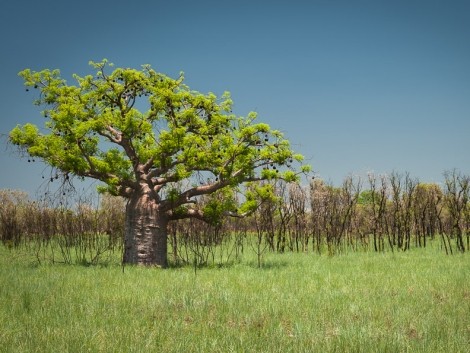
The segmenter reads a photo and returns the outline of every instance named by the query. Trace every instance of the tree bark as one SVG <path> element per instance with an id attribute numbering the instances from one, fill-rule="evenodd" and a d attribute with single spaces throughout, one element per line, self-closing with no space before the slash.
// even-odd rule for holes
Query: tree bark
<path id="1" fill-rule="evenodd" d="M 160 212 L 157 201 L 152 197 L 150 193 L 135 194 L 129 201 L 126 207 L 123 264 L 132 264 L 163 267 L 167 267 L 167 230 L 168 220 L 166 216 Z"/>

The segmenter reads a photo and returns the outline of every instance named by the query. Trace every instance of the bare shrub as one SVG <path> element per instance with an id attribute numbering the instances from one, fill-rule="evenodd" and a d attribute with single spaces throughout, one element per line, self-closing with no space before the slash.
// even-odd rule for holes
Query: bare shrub
<path id="1" fill-rule="evenodd" d="M 9 247 L 17 247 L 21 243 L 27 222 L 26 216 L 31 202 L 25 192 L 6 189 L 8 190 L 0 190 L 0 238 L 3 244 Z"/>

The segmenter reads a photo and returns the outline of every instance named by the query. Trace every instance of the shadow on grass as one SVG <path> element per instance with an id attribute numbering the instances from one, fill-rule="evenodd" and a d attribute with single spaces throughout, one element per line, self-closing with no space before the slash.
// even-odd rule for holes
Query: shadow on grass
<path id="1" fill-rule="evenodd" d="M 208 269 L 229 269 L 239 265 L 246 266 L 254 269 L 265 270 L 277 269 L 284 268 L 290 265 L 288 261 L 264 261 L 259 265 L 257 261 L 227 261 L 229 262 L 217 263 L 206 263 L 198 264 L 183 262 L 176 263 L 172 262 L 169 263 L 167 269 L 179 269 L 190 268 L 194 269 L 198 271 Z"/>
<path id="2" fill-rule="evenodd" d="M 237 265 L 241 263 L 240 261 L 231 261 L 219 263 L 198 263 L 196 264 L 188 262 L 175 262 L 169 261 L 167 269 L 173 269 L 196 268 L 197 270 L 210 269 L 217 269 L 232 268 Z"/>
<path id="3" fill-rule="evenodd" d="M 258 269 L 263 270 L 267 270 L 284 268 L 288 266 L 290 262 L 284 261 L 265 261 L 260 264 L 259 265 L 257 261 L 249 261 L 248 263 L 247 261 L 247 266 Z"/>

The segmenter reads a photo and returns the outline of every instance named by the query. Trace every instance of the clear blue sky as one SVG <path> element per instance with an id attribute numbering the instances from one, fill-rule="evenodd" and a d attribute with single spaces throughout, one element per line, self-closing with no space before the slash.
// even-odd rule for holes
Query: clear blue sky
<path id="1" fill-rule="evenodd" d="M 245 115 L 251 110 L 258 111 L 260 120 L 284 132 L 296 150 L 303 154 L 321 177 L 338 185 L 348 173 L 407 171 L 424 182 L 440 182 L 445 170 L 456 168 L 466 174 L 470 174 L 470 1 L 447 0 L 365 1 L 344 0 L 278 1 L 221 0 L 217 1 L 120 1 L 15 0 L 2 3 L 0 25 L 2 35 L 0 97 L 1 110 L 0 133 L 5 134 L 17 124 L 43 122 L 38 109 L 32 105 L 34 94 L 25 92 L 22 81 L 16 74 L 23 69 L 59 68 L 66 79 L 72 84 L 72 73 L 91 74 L 87 61 L 107 58 L 118 66 L 136 67 L 149 63 L 157 70 L 174 77 L 184 70 L 187 83 L 192 89 L 220 94 L 227 89 L 232 93 L 236 114 Z M 0 188 L 20 188 L 32 193 L 40 186 L 43 166 L 18 159 L 1 138 L 0 155 Z"/>

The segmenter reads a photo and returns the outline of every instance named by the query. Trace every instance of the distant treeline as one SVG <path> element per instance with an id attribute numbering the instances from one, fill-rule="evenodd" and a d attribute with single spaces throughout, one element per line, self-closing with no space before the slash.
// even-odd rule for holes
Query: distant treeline
<path id="1" fill-rule="evenodd" d="M 264 201 L 256 212 L 245 218 L 226 218 L 218 223 L 209 225 L 197 220 L 180 221 L 170 224 L 169 241 L 173 262 L 204 264 L 236 259 L 248 247 L 257 253 L 259 261 L 266 251 L 284 252 L 288 251 L 336 254 L 345 251 L 406 251 L 413 247 L 426 247 L 429 240 L 438 241 L 447 254 L 470 251 L 470 176 L 454 171 L 444 173 L 443 185 L 422 183 L 407 173 L 402 174 L 394 172 L 389 175 L 370 174 L 365 178 L 347 176 L 340 187 L 331 186 L 320 179 L 312 179 L 308 186 L 280 181 L 272 181 L 277 198 Z M 73 207 L 51 206 L 50 202 L 31 201 L 26 194 L 20 191 L 0 190 L 0 239 L 6 246 L 13 247 L 25 246 L 36 252 L 38 259 L 65 262 L 79 261 L 93 263 L 122 250 L 125 200 L 103 195 L 97 207 L 91 207 L 92 202 L 78 201 Z"/>

